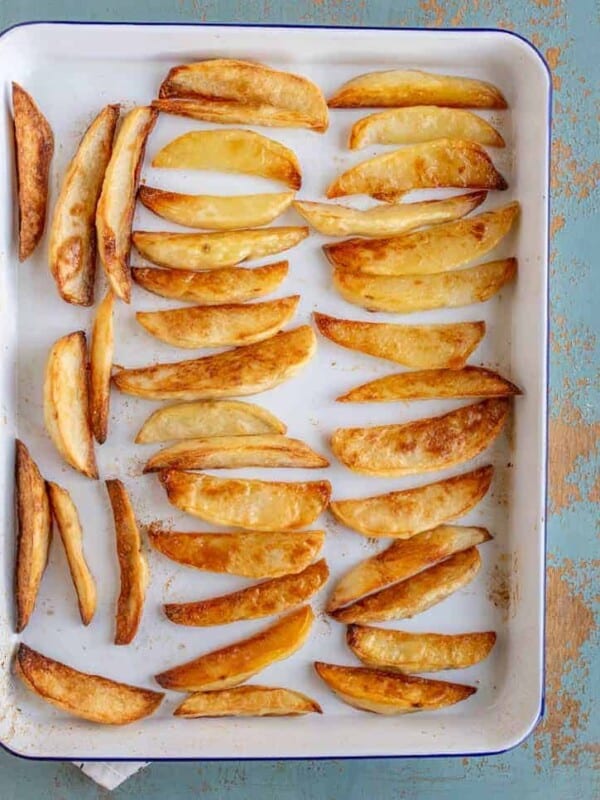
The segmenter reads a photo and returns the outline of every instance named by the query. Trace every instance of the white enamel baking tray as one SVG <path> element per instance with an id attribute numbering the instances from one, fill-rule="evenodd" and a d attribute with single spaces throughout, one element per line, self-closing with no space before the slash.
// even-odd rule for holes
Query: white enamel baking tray
<path id="1" fill-rule="evenodd" d="M 60 24 L 44 23 L 18 27 L 1 36 L 0 154 L 6 170 L 0 189 L 0 317 L 2 352 L 0 367 L 0 479 L 3 526 L 0 574 L 0 741 L 13 752 L 29 757 L 87 759 L 287 758 L 475 754 L 501 751 L 520 742 L 535 726 L 543 707 L 543 617 L 546 448 L 548 166 L 550 85 L 546 66 L 533 46 L 509 32 Z M 276 479 L 330 478 L 336 498 L 367 495 L 424 483 L 489 462 L 497 466 L 492 491 L 463 522 L 488 526 L 496 538 L 482 547 L 483 569 L 471 586 L 401 627 L 412 630 L 448 632 L 495 629 L 499 640 L 490 658 L 473 668 L 441 676 L 478 686 L 474 698 L 442 712 L 387 718 L 356 711 L 338 701 L 312 672 L 313 659 L 356 664 L 344 641 L 344 628 L 323 615 L 323 591 L 313 602 L 318 618 L 308 644 L 292 658 L 268 668 L 255 681 L 299 689 L 319 700 L 325 714 L 293 719 L 177 721 L 171 714 L 181 695 L 170 693 L 155 716 L 126 728 L 101 727 L 73 719 L 34 698 L 11 675 L 11 659 L 18 637 L 13 633 L 12 580 L 14 554 L 13 476 L 14 437 L 24 439 L 45 476 L 70 489 L 83 517 L 86 550 L 99 587 L 99 608 L 89 629 L 81 625 L 61 546 L 54 544 L 33 619 L 22 637 L 29 645 L 81 669 L 153 688 L 154 673 L 263 628 L 269 620 L 190 630 L 170 623 L 162 616 L 161 603 L 224 593 L 244 585 L 242 579 L 197 572 L 150 551 L 151 583 L 141 630 L 131 647 L 112 645 L 117 576 L 114 536 L 104 485 L 81 477 L 62 463 L 43 428 L 41 400 L 44 362 L 51 343 L 70 331 L 90 328 L 92 311 L 69 306 L 59 299 L 46 265 L 46 239 L 25 265 L 16 259 L 15 179 L 10 110 L 10 81 L 15 79 L 31 91 L 54 128 L 56 145 L 51 175 L 51 208 L 64 170 L 85 127 L 104 103 L 121 102 L 125 108 L 151 100 L 170 65 L 215 56 L 255 59 L 309 76 L 328 94 L 349 77 L 368 71 L 401 66 L 480 77 L 501 86 L 511 109 L 491 116 L 507 141 L 507 150 L 491 153 L 511 186 L 507 192 L 489 194 L 484 210 L 517 198 L 523 207 L 521 225 L 491 256 L 518 255 L 520 268 L 517 282 L 485 305 L 410 316 L 410 322 L 432 322 L 485 319 L 489 332 L 470 362 L 496 368 L 523 387 L 509 429 L 490 450 L 469 464 L 441 474 L 402 479 L 369 478 L 352 474 L 334 461 L 325 472 L 245 470 L 238 473 Z M 450 410 L 455 401 L 372 406 L 335 405 L 334 396 L 354 385 L 395 370 L 393 365 L 339 348 L 320 337 L 317 356 L 294 380 L 254 399 L 287 421 L 291 433 L 327 454 L 329 433 L 337 425 L 401 421 Z M 109 440 L 98 452 L 101 477 L 122 477 L 130 490 L 140 524 L 160 519 L 185 531 L 211 528 L 171 508 L 155 476 L 141 476 L 141 465 L 153 448 L 133 445 L 133 435 L 156 404 L 113 393 Z M 360 112 L 334 111 L 326 136 L 300 130 L 258 129 L 295 149 L 304 170 L 301 198 L 319 199 L 335 174 L 376 151 L 347 152 L 347 131 Z M 330 286 L 330 269 L 320 249 L 325 237 L 314 235 L 289 253 L 290 275 L 277 295 L 302 294 L 297 323 L 307 323 L 313 310 L 359 319 L 409 321 L 409 317 L 370 315 L 338 298 Z M 191 192 L 241 193 L 276 190 L 275 184 L 247 177 L 151 170 L 148 159 L 176 134 L 207 126 L 191 120 L 162 115 L 149 141 L 142 178 L 151 184 Z M 119 304 L 116 362 L 130 366 L 193 356 L 155 341 L 134 321 L 134 311 L 176 305 L 135 288 L 131 308 Z M 381 547 L 340 526 L 326 513 L 318 522 L 328 533 L 325 551 L 334 582 L 350 566 Z M 138 209 L 134 226 L 161 229 L 169 225 Z M 303 224 L 291 211 L 275 224 Z"/>

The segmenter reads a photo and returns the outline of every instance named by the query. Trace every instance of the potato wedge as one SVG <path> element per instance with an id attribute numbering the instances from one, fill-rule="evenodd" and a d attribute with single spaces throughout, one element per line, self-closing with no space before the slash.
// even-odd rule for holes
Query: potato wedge
<path id="1" fill-rule="evenodd" d="M 496 632 L 467 633 L 452 635 L 429 633 L 416 633 L 357 625 L 350 625 L 347 630 L 347 643 L 350 648 L 366 666 L 408 674 L 467 668 L 485 659 L 491 651 L 496 641 Z"/>
<path id="2" fill-rule="evenodd" d="M 353 235 L 371 237 L 399 235 L 424 225 L 436 224 L 457 219 L 467 214 L 485 200 L 487 191 L 471 193 L 445 199 L 401 204 L 381 205 L 365 210 L 360 210 L 337 204 L 302 201 L 294 201 L 294 208 L 311 226 L 324 235 L 337 236 Z"/>
<path id="3" fill-rule="evenodd" d="M 151 714 L 157 709 L 164 697 L 163 693 L 121 683 L 96 675 L 81 672 L 62 663 L 49 658 L 21 643 L 18 647 L 15 660 L 15 672 L 27 687 L 42 699 L 68 713 L 90 721 L 105 724 L 119 725 L 131 723 Z"/>
<path id="4" fill-rule="evenodd" d="M 345 525 L 366 536 L 373 537 L 391 537 L 405 539 L 462 516 L 474 507 L 487 494 L 493 475 L 493 467 L 488 465 L 473 471 L 410 489 L 354 500 L 339 500 L 331 502 L 330 509 L 337 519 Z"/>
<path id="5" fill-rule="evenodd" d="M 113 513 L 115 527 L 117 555 L 119 561 L 121 586 L 117 604 L 116 621 L 115 645 L 128 645 L 136 635 L 142 616 L 146 590 L 149 576 L 147 562 L 141 548 L 141 539 L 129 497 L 124 485 L 119 479 L 106 480 L 106 486 Z"/>
<path id="6" fill-rule="evenodd" d="M 309 566 L 301 572 L 271 579 L 230 594 L 195 602 L 164 605 L 165 613 L 169 620 L 180 625 L 203 627 L 231 623 L 236 621 L 261 618 L 278 614 L 306 602 L 324 585 L 330 573 L 324 559 Z"/>
<path id="7" fill-rule="evenodd" d="M 307 127 L 322 133 L 328 128 L 328 108 L 321 91 L 313 82 L 302 76 L 274 69 L 263 64 L 233 59 L 210 59 L 173 68 L 160 86 L 160 98 L 181 98 L 194 101 L 205 109 L 203 116 L 196 110 L 195 118 L 215 122 L 292 127 Z"/>
<path id="8" fill-rule="evenodd" d="M 314 615 L 310 606 L 304 606 L 280 619 L 269 627 L 252 636 L 204 655 L 156 675 L 155 679 L 162 687 L 179 691 L 211 691 L 230 688 L 242 683 L 274 662 L 287 658 L 303 646 L 308 636 L 314 620 Z"/>
<path id="9" fill-rule="evenodd" d="M 361 75 L 349 81 L 340 88 L 328 102 L 329 108 L 386 107 L 397 107 L 421 105 L 429 105 L 462 108 L 476 108 L 503 109 L 507 108 L 506 100 L 498 88 L 490 83 L 476 79 L 432 73 L 418 70 L 404 70 L 400 69 L 374 72 Z"/>
<path id="10" fill-rule="evenodd" d="M 295 530 L 312 524 L 328 504 L 332 488 L 328 481 L 297 482 L 272 482 L 248 479 L 224 479 L 202 474 L 196 474 L 169 469 L 159 475 L 167 493 L 169 501 L 178 508 L 214 524 L 237 527 L 259 531 L 278 531 Z"/>
<path id="11" fill-rule="evenodd" d="M 129 304 L 131 292 L 131 277 L 128 263 L 131 245 L 131 229 L 135 205 L 136 194 L 147 138 L 154 126 L 158 115 L 157 110 L 147 107 L 136 107 L 125 116 L 117 135 L 110 160 L 107 166 L 96 211 L 96 225 L 99 255 L 109 283 L 117 297 Z"/>
<path id="12" fill-rule="evenodd" d="M 298 692 L 287 689 L 253 685 L 244 685 L 225 690 L 206 692 L 198 692 L 190 695 L 174 710 L 174 716 L 189 718 L 234 716 L 239 717 L 254 716 L 295 716 L 313 712 L 322 713 L 321 707 L 314 700 Z"/>
<path id="13" fill-rule="evenodd" d="M 457 369 L 461 368 L 484 336 L 486 328 L 484 321 L 427 325 L 406 325 L 387 323 L 375 323 L 341 319 L 315 312 L 313 316 L 318 329 L 322 335 L 339 345 L 415 369 L 424 368 L 440 368 Z"/>
<path id="14" fill-rule="evenodd" d="M 295 153 L 280 143 L 274 140 L 252 131 L 235 129 L 191 131 L 170 142 L 157 153 L 152 162 L 152 167 L 167 168 L 209 170 L 250 174 L 283 183 L 293 190 L 299 189 L 302 183 L 301 168 Z"/>
<path id="15" fill-rule="evenodd" d="M 500 133 L 486 120 L 466 110 L 446 107 L 419 105 L 376 113 L 359 120 L 352 127 L 348 145 L 350 149 L 358 149 L 376 144 L 407 144 L 427 142 L 442 138 L 472 141 L 488 147 L 505 147 L 505 142 Z"/>
<path id="16" fill-rule="evenodd" d="M 191 195 L 165 191 L 147 186 L 141 186 L 138 192 L 138 198 L 143 205 L 159 216 L 172 222 L 192 228 L 203 228 L 213 230 L 227 230 L 256 227 L 268 224 L 283 213 L 291 204 L 295 194 L 291 192 L 232 196 Z"/>
<path id="17" fill-rule="evenodd" d="M 93 325 L 90 352 L 90 413 L 92 430 L 96 440 L 100 445 L 105 442 L 108 430 L 108 416 L 109 410 L 111 377 L 114 348 L 114 293 L 109 289 L 97 310 Z"/>
<path id="18" fill-rule="evenodd" d="M 188 566 L 207 571 L 232 574 L 250 578 L 274 578 L 300 572 L 310 565 L 324 544 L 325 536 L 322 531 L 306 531 L 294 533 L 283 532 L 203 533 L 178 533 L 162 530 L 153 525 L 148 532 L 149 540 L 153 547 L 170 559 Z"/>
<path id="19" fill-rule="evenodd" d="M 420 275 L 447 272 L 485 255 L 496 246 L 510 230 L 519 212 L 519 204 L 514 202 L 493 211 L 485 212 L 466 219 L 450 222 L 400 236 L 369 241 L 354 238 L 342 242 L 325 245 L 323 249 L 332 264 L 354 271 L 378 275 Z"/>
<path id="20" fill-rule="evenodd" d="M 85 332 L 77 331 L 61 338 L 52 346 L 47 360 L 44 387 L 44 417 L 46 428 L 57 449 L 67 463 L 88 477 L 98 478 L 89 410 L 88 387 L 88 370 Z"/>
<path id="21" fill-rule="evenodd" d="M 172 269 L 133 268 L 131 272 L 133 280 L 143 288 L 157 295 L 169 298 L 198 303 L 207 306 L 245 302 L 249 300 L 258 299 L 274 291 L 288 274 L 289 266 L 287 260 L 251 269 L 236 267 L 226 267 L 198 273 L 186 270 Z"/>
<path id="22" fill-rule="evenodd" d="M 401 313 L 410 313 L 441 308 L 453 308 L 487 301 L 502 289 L 517 274 L 517 259 L 511 258 L 489 262 L 465 269 L 432 275 L 403 275 L 395 276 L 366 274 L 335 267 L 333 273 L 333 284 L 342 297 L 349 302 L 371 310 Z"/>
<path id="23" fill-rule="evenodd" d="M 158 409 L 145 422 L 135 439 L 136 443 L 151 443 L 182 439 L 190 439 L 206 437 L 240 436 L 274 434 L 285 434 L 287 426 L 265 409 L 250 403 L 244 403 L 237 401 L 205 401 L 171 405 Z"/>
<path id="24" fill-rule="evenodd" d="M 96 238 L 95 213 L 105 173 L 111 155 L 114 134 L 119 115 L 119 105 L 107 105 L 96 117 L 84 134 L 77 150 L 67 169 L 54 210 L 50 232 L 49 265 L 61 296 L 66 302 L 90 307 L 94 300 L 94 285 L 96 266 Z"/>
<path id="25" fill-rule="evenodd" d="M 211 307 L 197 306 L 147 312 L 136 312 L 136 319 L 149 333 L 162 341 L 175 346 L 191 349 L 214 347 L 245 345 L 265 340 L 280 331 L 294 316 L 300 299 L 300 295 L 296 295 L 249 305 L 243 304 L 229 304 Z"/>
<path id="26" fill-rule="evenodd" d="M 18 531 L 15 577 L 16 630 L 19 634 L 27 625 L 34 609 L 42 577 L 47 564 L 52 532 L 49 502 L 44 480 L 24 443 L 17 439 L 16 444 L 15 477 L 16 512 Z"/>
<path id="27" fill-rule="evenodd" d="M 460 552 L 404 581 L 392 585 L 331 613 L 337 621 L 347 623 L 367 623 L 410 618 L 429 609 L 469 583 L 475 576 L 481 567 L 481 559 L 476 546 Z"/>
<path id="28" fill-rule="evenodd" d="M 395 202 L 406 192 L 417 189 L 449 187 L 462 188 L 504 190 L 508 188 L 506 180 L 496 169 L 491 159 L 482 147 L 474 142 L 446 139 L 441 139 L 431 142 L 412 145 L 368 159 L 349 169 L 331 183 L 325 195 L 331 199 L 352 194 L 367 194 L 381 201 Z"/>
<path id="29" fill-rule="evenodd" d="M 112 378 L 120 390 L 128 394 L 153 399 L 180 399 L 184 400 L 213 399 L 252 395 L 272 388 L 295 375 L 313 356 L 316 348 L 316 336 L 310 326 L 302 326 L 290 331 L 282 332 L 264 341 L 207 357 L 168 364 L 159 364 L 136 369 L 123 369 Z"/>
<path id="30" fill-rule="evenodd" d="M 24 262 L 35 249 L 43 234 L 45 225 L 48 196 L 49 170 L 54 150 L 54 137 L 51 127 L 33 99 L 19 84 L 12 82 L 12 95 L 17 171 L 18 204 L 19 212 L 19 261 Z"/>
<path id="31" fill-rule="evenodd" d="M 133 232 L 133 243 L 144 258 L 163 267 L 202 271 L 230 266 L 249 260 L 262 258 L 294 247 L 308 235 L 308 227 L 274 227 L 273 228 L 251 229 L 211 233 L 182 233 L 139 231 Z"/>
<path id="32" fill-rule="evenodd" d="M 68 492 L 57 484 L 49 481 L 47 487 L 48 496 L 53 516 L 56 522 L 64 548 L 71 576 L 77 596 L 80 615 L 83 624 L 87 626 L 91 621 L 96 610 L 97 598 L 95 581 L 90 571 L 83 552 L 83 533 L 77 510 Z"/>
<path id="33" fill-rule="evenodd" d="M 360 562 L 339 580 L 327 604 L 327 610 L 331 612 L 389 585 L 403 581 L 437 564 L 456 553 L 490 540 L 492 535 L 484 528 L 441 525 L 431 530 L 420 533 L 407 540 L 397 540 L 384 550 L 373 556 Z"/>
<path id="34" fill-rule="evenodd" d="M 185 440 L 160 451 L 149 459 L 144 468 L 144 473 L 167 469 L 187 470 L 256 467 L 279 468 L 323 468 L 329 466 L 329 461 L 300 440 L 286 437 L 280 434 L 247 435 L 245 436 L 215 436 Z"/>
<path id="35" fill-rule="evenodd" d="M 436 710 L 450 706 L 468 698 L 477 691 L 476 687 L 391 673 L 385 671 L 363 667 L 351 667 L 315 662 L 316 672 L 342 701 L 356 708 L 380 714 L 391 715 L 403 714 L 421 711 Z"/>

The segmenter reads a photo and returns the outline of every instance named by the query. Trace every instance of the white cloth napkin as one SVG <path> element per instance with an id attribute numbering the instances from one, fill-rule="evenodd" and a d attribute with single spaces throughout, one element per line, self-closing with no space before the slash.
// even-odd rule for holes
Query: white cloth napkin
<path id="1" fill-rule="evenodd" d="M 146 762 L 73 762 L 84 774 L 103 787 L 110 791 L 116 788 L 134 774 L 149 764 Z"/>

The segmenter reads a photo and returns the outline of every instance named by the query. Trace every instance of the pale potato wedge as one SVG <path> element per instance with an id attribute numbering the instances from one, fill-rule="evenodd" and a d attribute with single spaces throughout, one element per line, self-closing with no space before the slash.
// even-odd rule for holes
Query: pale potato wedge
<path id="1" fill-rule="evenodd" d="M 17 439 L 16 444 L 15 475 L 15 490 L 17 530 L 17 547 L 15 576 L 16 633 L 22 632 L 27 625 L 34 609 L 42 577 L 47 564 L 52 533 L 50 509 L 45 482 L 24 443 Z"/>
<path id="2" fill-rule="evenodd" d="M 186 718 L 216 717 L 233 716 L 237 717 L 294 716 L 315 712 L 322 713 L 321 707 L 314 700 L 298 692 L 283 688 L 278 688 L 255 685 L 244 685 L 225 690 L 206 692 L 198 692 L 190 695 L 174 710 L 174 716 Z"/>
<path id="3" fill-rule="evenodd" d="M 119 725 L 131 723 L 151 714 L 157 709 L 164 697 L 163 693 L 121 683 L 96 675 L 81 672 L 62 663 L 49 658 L 21 643 L 18 648 L 15 659 L 15 672 L 27 687 L 40 698 L 66 712 L 78 717 L 97 723 Z"/>
<path id="4" fill-rule="evenodd" d="M 270 127 L 312 127 L 307 119 L 305 123 L 301 117 L 291 118 L 290 112 L 272 108 L 268 106 L 252 106 L 225 100 L 219 100 L 179 97 L 158 98 L 152 101 L 152 106 L 161 112 L 214 123 L 229 124 L 263 125 Z"/>
<path id="5" fill-rule="evenodd" d="M 136 107 L 125 116 L 116 137 L 110 160 L 106 169 L 96 212 L 96 224 L 98 252 L 109 283 L 117 297 L 126 302 L 130 303 L 131 285 L 129 258 L 131 243 L 131 229 L 135 205 L 136 193 L 147 139 L 156 122 L 159 112 L 149 107 Z"/>
<path id="6" fill-rule="evenodd" d="M 114 293 L 109 289 L 97 310 L 93 325 L 90 350 L 90 414 L 92 430 L 96 441 L 100 444 L 105 442 L 108 430 L 108 416 L 109 410 L 111 377 L 114 348 Z"/>
<path id="7" fill-rule="evenodd" d="M 215 436 L 185 440 L 160 451 L 149 459 L 144 468 L 144 473 L 167 469 L 187 470 L 241 468 L 249 467 L 284 468 L 323 468 L 329 466 L 329 461 L 317 453 L 302 441 L 277 434 L 251 434 L 253 435 Z"/>
<path id="8" fill-rule="evenodd" d="M 205 627 L 270 616 L 286 611 L 309 600 L 324 584 L 329 576 L 329 570 L 324 559 L 309 566 L 301 572 L 271 579 L 230 594 L 195 602 L 164 605 L 165 613 L 169 620 L 180 625 Z"/>
<path id="9" fill-rule="evenodd" d="M 517 259 L 509 258 L 450 272 L 430 275 L 371 275 L 337 267 L 333 271 L 333 285 L 345 300 L 373 311 L 383 311 L 399 313 L 410 313 L 441 308 L 459 307 L 487 301 L 501 290 L 517 274 Z"/>
<path id="10" fill-rule="evenodd" d="M 52 346 L 47 360 L 44 387 L 44 417 L 46 428 L 56 447 L 67 463 L 90 478 L 98 478 L 89 408 L 87 351 L 85 332 L 77 331 L 61 338 Z"/>
<path id="11" fill-rule="evenodd" d="M 352 194 L 367 194 L 382 201 L 395 202 L 406 192 L 416 189 L 438 188 L 445 187 L 505 190 L 508 186 L 506 180 L 496 169 L 491 159 L 482 147 L 474 142 L 446 139 L 440 139 L 435 141 L 412 145 L 368 159 L 349 169 L 331 183 L 325 195 L 331 199 Z"/>
<path id="12" fill-rule="evenodd" d="M 405 580 L 437 564 L 456 553 L 490 540 L 492 535 L 484 528 L 441 525 L 431 530 L 420 533 L 407 540 L 397 540 L 384 550 L 361 562 L 344 575 L 336 585 L 327 605 L 327 610 L 331 612 L 385 587 Z"/>
<path id="13" fill-rule="evenodd" d="M 277 531 L 296 530 L 311 524 L 328 505 L 332 487 L 328 481 L 296 482 L 272 482 L 249 479 L 227 479 L 169 469 L 159 475 L 167 493 L 169 501 L 178 508 L 214 524 L 236 527 L 259 531 Z"/>
<path id="14" fill-rule="evenodd" d="M 410 618 L 429 609 L 469 583 L 475 576 L 481 567 L 481 559 L 476 546 L 460 552 L 404 581 L 392 585 L 331 613 L 337 621 L 345 623 L 367 623 Z"/>
<path id="15" fill-rule="evenodd" d="M 294 201 L 294 208 L 311 226 L 324 235 L 337 236 L 355 235 L 369 237 L 390 236 L 402 234 L 425 225 L 432 225 L 457 219 L 467 214 L 483 202 L 488 192 L 482 191 L 443 199 L 401 204 L 380 205 L 366 210 L 361 210 L 335 204 L 303 201 Z"/>
<path id="16" fill-rule="evenodd" d="M 386 715 L 394 715 L 445 708 L 466 699 L 476 692 L 476 687 L 391 673 L 385 671 L 363 667 L 351 667 L 315 662 L 315 668 L 318 674 L 323 680 L 342 701 L 358 709 Z"/>
<path id="17" fill-rule="evenodd" d="M 106 480 L 106 486 L 113 514 L 116 538 L 116 547 L 120 570 L 120 591 L 117 604 L 115 641 L 116 645 L 128 645 L 136 635 L 142 617 L 146 591 L 149 579 L 147 562 L 142 550 L 141 540 L 133 509 L 126 488 L 119 479 Z"/>
<path id="18" fill-rule="evenodd" d="M 175 269 L 132 268 L 131 272 L 133 280 L 144 289 L 160 296 L 209 306 L 243 302 L 260 298 L 274 291 L 287 276 L 289 268 L 287 260 L 251 269 L 236 267 L 226 267 L 198 273 L 192 271 Z"/>
<path id="19" fill-rule="evenodd" d="M 235 129 L 209 130 L 188 132 L 169 143 L 156 154 L 152 162 L 152 167 L 165 168 L 211 170 L 249 174 L 284 183 L 292 190 L 300 189 L 302 181 L 300 164 L 294 152 L 279 142 L 252 131 Z"/>
<path id="20" fill-rule="evenodd" d="M 294 197 L 294 192 L 259 194 L 234 196 L 192 195 L 170 192 L 147 186 L 141 186 L 138 192 L 138 198 L 142 204 L 159 216 L 172 222 L 192 228 L 203 228 L 213 230 L 227 230 L 256 227 L 268 224 L 283 213 L 290 205 Z"/>
<path id="21" fill-rule="evenodd" d="M 204 117 L 197 111 L 194 118 L 215 122 L 292 127 L 306 127 L 322 133 L 328 128 L 328 108 L 322 93 L 318 86 L 303 76 L 275 69 L 260 63 L 231 59 L 211 59 L 172 68 L 160 88 L 159 97 L 192 100 L 205 108 Z"/>
<path id="22" fill-rule="evenodd" d="M 341 319 L 315 312 L 313 316 L 318 329 L 322 335 L 339 345 L 415 369 L 424 368 L 440 368 L 457 369 L 461 368 L 484 336 L 486 328 L 484 321 L 459 323 L 424 325 L 405 325 L 389 323 L 375 323 Z"/>
<path id="23" fill-rule="evenodd" d="M 460 369 L 438 369 L 407 372 L 386 376 L 360 386 L 335 399 L 339 402 L 382 402 L 450 398 L 493 397 L 501 397 L 522 394 L 521 390 L 514 384 L 503 378 L 499 374 L 484 368 L 467 366 Z"/>
<path id="24" fill-rule="evenodd" d="M 496 633 L 491 631 L 449 635 L 430 633 L 415 633 L 396 630 L 389 630 L 359 625 L 350 625 L 347 630 L 347 640 L 348 646 L 366 666 L 409 674 L 466 668 L 478 663 L 488 656 L 496 641 Z"/>
<path id="25" fill-rule="evenodd" d="M 285 434 L 288 427 L 268 411 L 255 404 L 233 401 L 205 401 L 176 404 L 157 409 L 145 422 L 136 437 L 135 442 L 141 444 L 183 439 L 192 439 L 206 437 L 241 436 L 275 434 Z"/>
<path id="26" fill-rule="evenodd" d="M 211 691 L 230 688 L 242 683 L 274 662 L 287 658 L 303 646 L 310 632 L 314 619 L 311 607 L 307 605 L 290 613 L 267 628 L 254 635 L 228 646 L 215 650 L 197 658 L 156 675 L 155 680 L 164 688 L 180 691 Z"/>
<path id="27" fill-rule="evenodd" d="M 67 169 L 54 210 L 50 232 L 49 255 L 49 266 L 61 296 L 66 302 L 90 307 L 94 300 L 94 284 L 96 268 L 96 238 L 95 213 L 105 173 L 111 154 L 114 134 L 119 115 L 119 105 L 108 105 L 99 113 L 85 132 L 77 150 Z"/>
<path id="28" fill-rule="evenodd" d="M 251 578 L 274 578 L 300 572 L 308 566 L 318 554 L 326 540 L 323 531 L 284 532 L 200 533 L 178 533 L 164 530 L 152 525 L 148 532 L 149 540 L 153 547 L 167 557 L 179 563 L 202 570 Z"/>
<path id="29" fill-rule="evenodd" d="M 228 346 L 246 345 L 265 340 L 278 332 L 294 317 L 300 299 L 298 295 L 252 304 L 227 304 L 209 307 L 197 306 L 147 312 L 136 312 L 136 319 L 149 333 L 164 342 L 179 347 L 191 349 Z"/>
<path id="30" fill-rule="evenodd" d="M 493 475 L 493 467 L 488 465 L 473 471 L 432 483 L 405 490 L 359 499 L 331 501 L 330 510 L 341 523 L 366 536 L 373 537 L 391 537 L 405 539 L 462 516 L 475 506 L 487 494 Z"/>
<path id="31" fill-rule="evenodd" d="M 476 79 L 432 73 L 419 70 L 405 70 L 400 69 L 374 72 L 361 75 L 345 83 L 328 102 L 330 108 L 383 107 L 399 107 L 420 105 L 424 104 L 460 108 L 474 108 L 503 109 L 507 108 L 506 100 L 498 88 L 490 83 Z"/>
<path id="32" fill-rule="evenodd" d="M 36 248 L 44 232 L 48 198 L 49 171 L 54 149 L 54 137 L 51 127 L 33 99 L 19 84 L 12 82 L 12 95 L 15 143 L 16 149 L 17 180 L 19 219 L 19 242 L 18 253 L 20 262 L 26 260 Z"/>
<path id="33" fill-rule="evenodd" d="M 64 548 L 71 576 L 76 592 L 81 620 L 86 627 L 91 621 L 95 613 L 97 602 L 96 584 L 87 564 L 83 551 L 83 532 L 77 510 L 68 492 L 57 484 L 49 481 L 47 487 L 48 496 L 53 516 L 56 522 Z"/>
<path id="34" fill-rule="evenodd" d="M 501 208 L 461 220 L 450 222 L 392 238 L 367 241 L 363 239 L 350 239 L 342 242 L 325 245 L 323 249 L 332 264 L 354 271 L 378 275 L 421 275 L 444 272 L 455 269 L 483 256 L 493 249 L 510 230 L 519 213 L 519 203 L 513 202 Z"/>
<path id="35" fill-rule="evenodd" d="M 350 149 L 359 149 L 376 144 L 403 144 L 421 143 L 443 138 L 473 141 L 485 146 L 503 148 L 505 144 L 503 137 L 489 122 L 469 111 L 455 108 L 419 105 L 375 113 L 357 121 L 352 127 L 348 145 Z"/>
<path id="36" fill-rule="evenodd" d="M 312 357 L 316 349 L 316 336 L 310 326 L 302 326 L 290 331 L 282 332 L 262 342 L 237 348 L 211 356 L 167 364 L 159 364 L 136 369 L 123 369 L 113 377 L 113 381 L 120 390 L 128 394 L 153 399 L 178 399 L 185 400 L 214 399 L 252 395 L 272 388 L 295 375 Z"/>

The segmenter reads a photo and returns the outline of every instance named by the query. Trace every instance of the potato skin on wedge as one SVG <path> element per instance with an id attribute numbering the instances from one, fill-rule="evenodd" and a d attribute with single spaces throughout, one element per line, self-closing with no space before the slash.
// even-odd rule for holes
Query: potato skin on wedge
<path id="1" fill-rule="evenodd" d="M 197 692 L 188 696 L 174 711 L 174 716 L 189 718 L 236 716 L 234 717 L 295 716 L 315 712 L 322 713 L 321 707 L 314 700 L 298 692 L 283 688 L 254 685 L 244 685 L 225 690 L 206 692 Z"/>
<path id="2" fill-rule="evenodd" d="M 105 442 L 108 431 L 108 420 L 110 397 L 111 376 L 114 348 L 114 295 L 110 289 L 98 307 L 93 325 L 90 353 L 90 408 L 91 424 L 95 439 L 100 444 Z"/>

